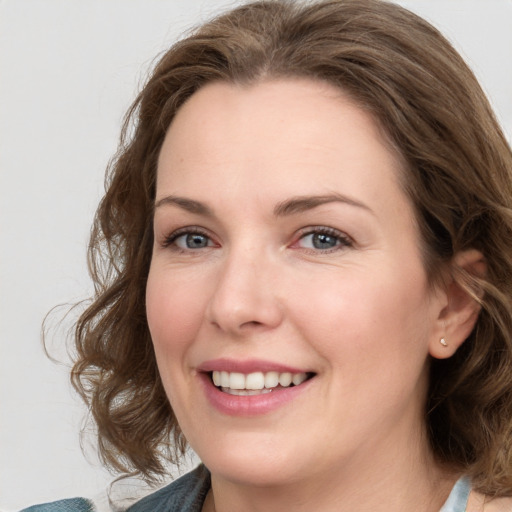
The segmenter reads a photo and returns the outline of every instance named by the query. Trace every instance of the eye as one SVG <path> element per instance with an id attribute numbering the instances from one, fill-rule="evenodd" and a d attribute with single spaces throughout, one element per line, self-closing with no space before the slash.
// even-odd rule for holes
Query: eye
<path id="1" fill-rule="evenodd" d="M 322 227 L 310 228 L 305 232 L 302 233 L 302 235 L 296 243 L 299 248 L 307 249 L 317 251 L 322 251 L 327 252 L 352 246 L 352 241 L 348 236 L 341 232 L 332 228 Z"/>
<path id="2" fill-rule="evenodd" d="M 176 238 L 174 242 L 179 248 L 186 249 L 200 249 L 209 246 L 209 239 L 205 235 L 198 233 L 189 233 L 180 236 Z"/>
<path id="3" fill-rule="evenodd" d="M 211 247 L 215 245 L 209 236 L 203 232 L 199 230 L 187 228 L 188 229 L 181 229 L 173 233 L 166 238 L 163 243 L 163 247 L 172 247 L 178 250 L 185 251 L 202 249 L 207 247 Z"/>

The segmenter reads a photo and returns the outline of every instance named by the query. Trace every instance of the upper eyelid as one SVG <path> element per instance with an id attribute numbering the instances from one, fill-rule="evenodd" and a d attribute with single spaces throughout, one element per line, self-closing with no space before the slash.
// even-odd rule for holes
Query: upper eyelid
<path id="1" fill-rule="evenodd" d="M 175 229 L 170 234 L 169 232 L 169 236 L 172 236 L 190 233 L 198 233 L 206 235 L 204 236 L 209 236 L 209 234 L 207 230 L 206 229 L 199 226 L 186 226 L 184 227 Z"/>
<path id="2" fill-rule="evenodd" d="M 299 237 L 306 236 L 310 234 L 321 233 L 326 233 L 353 242 L 352 237 L 345 232 L 338 229 L 327 226 L 322 226 L 311 226 L 302 228 L 298 231 Z"/>
<path id="3" fill-rule="evenodd" d="M 179 236 L 185 234 L 192 233 L 196 233 L 203 234 L 207 236 L 208 236 L 208 233 L 203 229 L 199 227 L 195 226 L 188 226 L 186 227 L 174 229 L 165 236 L 169 238 Z"/>

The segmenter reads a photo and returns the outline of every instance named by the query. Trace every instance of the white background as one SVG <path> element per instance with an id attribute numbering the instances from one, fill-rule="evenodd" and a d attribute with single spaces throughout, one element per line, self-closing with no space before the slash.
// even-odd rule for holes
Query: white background
<path id="1" fill-rule="evenodd" d="M 104 169 L 115 149 L 122 117 L 138 89 L 154 57 L 191 26 L 207 19 L 212 12 L 231 6 L 233 2 L 209 0 L 0 0 L 0 409 L 0 508 L 11 511 L 36 502 L 77 495 L 92 496 L 113 478 L 90 456 L 87 463 L 80 450 L 78 434 L 85 409 L 69 388 L 66 366 L 53 364 L 44 355 L 40 340 L 41 319 L 53 306 L 87 297 L 91 290 L 86 269 L 85 248 L 93 212 L 101 195 Z M 512 132 L 512 0 L 411 0 L 400 2 L 431 20 L 456 44 L 480 78 L 510 139 Z M 63 327 L 53 336 L 51 345 L 59 357 L 65 358 Z"/>

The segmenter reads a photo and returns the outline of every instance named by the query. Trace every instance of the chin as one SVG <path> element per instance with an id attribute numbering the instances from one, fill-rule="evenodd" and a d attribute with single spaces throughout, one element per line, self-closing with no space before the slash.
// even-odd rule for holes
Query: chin
<path id="1" fill-rule="evenodd" d="M 298 481 L 305 476 L 304 471 L 308 465 L 311 472 L 311 464 L 305 464 L 303 455 L 297 447 L 301 444 L 295 444 L 293 449 L 284 447 L 282 443 L 277 443 L 272 440 L 266 440 L 260 436 L 248 443 L 238 439 L 232 439 L 227 443 L 220 443 L 212 450 L 198 451 L 200 458 L 213 475 L 240 485 L 269 486 L 284 485 Z"/>
<path id="2" fill-rule="evenodd" d="M 211 466 L 205 461 L 206 466 L 214 476 L 238 485 L 262 487 L 280 486 L 293 483 L 302 479 L 297 467 L 291 467 L 287 464 L 273 464 L 269 461 L 263 462 L 250 460 L 248 456 L 234 459 L 230 457 L 226 459 L 222 460 L 215 459 Z"/>

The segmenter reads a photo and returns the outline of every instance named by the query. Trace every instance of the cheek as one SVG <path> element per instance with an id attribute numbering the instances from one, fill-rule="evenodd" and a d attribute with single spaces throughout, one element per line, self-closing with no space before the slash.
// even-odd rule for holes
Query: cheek
<path id="1" fill-rule="evenodd" d="M 201 322 L 203 308 L 200 299 L 200 294 L 191 292 L 192 283 L 181 284 L 175 280 L 169 278 L 164 274 L 154 271 L 150 271 L 146 291 L 146 309 L 149 328 L 152 338 L 159 366 L 169 363 L 161 360 L 168 355 L 176 355 L 185 350 L 189 344 L 193 340 Z"/>
<path id="2" fill-rule="evenodd" d="M 351 410 L 351 420 L 362 429 L 373 420 L 376 425 L 385 418 L 395 421 L 402 415 L 406 406 L 411 403 L 421 404 L 426 389 L 429 325 L 426 319 L 428 312 L 428 302 L 425 295 L 404 285 L 400 286 L 389 277 L 374 274 L 350 278 L 345 275 L 343 282 L 327 281 L 320 287 L 314 287 L 305 299 L 295 301 L 298 329 L 307 341 L 324 360 L 326 373 L 330 385 L 325 394 L 327 402 L 344 404 L 343 411 Z"/>
<path id="3" fill-rule="evenodd" d="M 325 358 L 341 365 L 348 360 L 360 359 L 363 366 L 372 364 L 387 357 L 397 362 L 407 357 L 415 357 L 421 365 L 428 351 L 427 342 L 430 333 L 429 302 L 422 271 L 417 272 L 417 283 L 404 283 L 399 274 L 390 274 L 366 272 L 345 273 L 340 279 L 322 279 L 311 285 L 306 295 L 290 294 L 294 298 L 294 306 L 289 309 L 295 311 L 295 319 L 299 329 Z"/>

